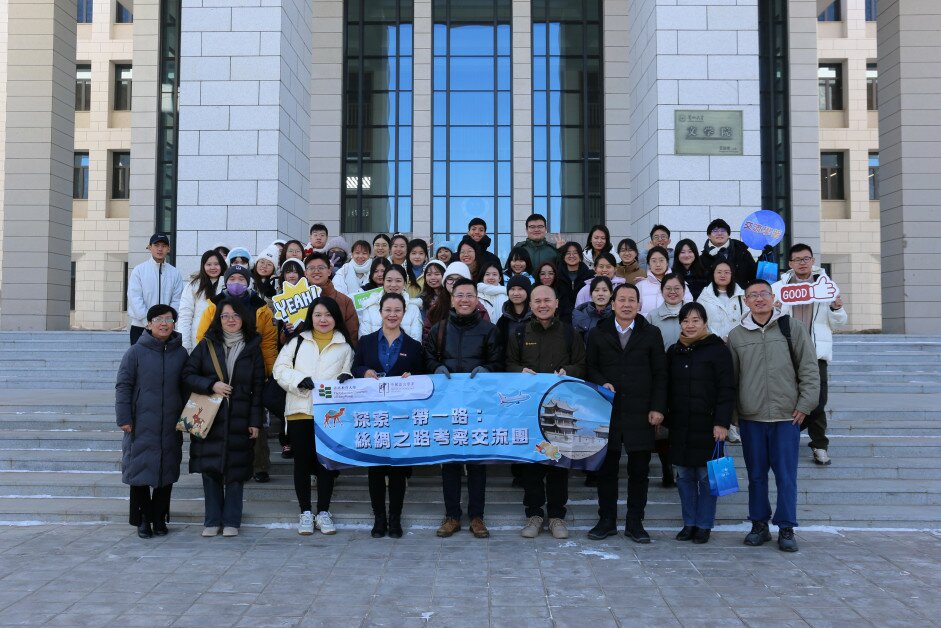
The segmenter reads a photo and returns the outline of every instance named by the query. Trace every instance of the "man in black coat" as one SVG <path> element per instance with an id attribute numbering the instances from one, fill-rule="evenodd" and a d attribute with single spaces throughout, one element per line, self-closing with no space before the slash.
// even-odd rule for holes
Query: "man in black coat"
<path id="1" fill-rule="evenodd" d="M 707 269 L 711 269 L 717 261 L 723 260 L 729 262 L 733 267 L 736 283 L 744 289 L 751 280 L 755 279 L 757 268 L 757 263 L 745 243 L 739 240 L 730 238 L 731 228 L 725 220 L 718 218 L 709 223 L 706 231 L 708 239 L 705 243 L 701 257 L 701 261 Z"/>
<path id="2" fill-rule="evenodd" d="M 462 279 L 453 284 L 451 295 L 453 307 L 448 319 L 435 324 L 431 327 L 424 344 L 426 356 L 426 372 L 450 377 L 450 373 L 470 373 L 471 379 L 481 372 L 499 372 L 503 369 L 504 353 L 495 325 L 483 320 L 477 310 L 478 302 L 476 284 L 468 279 Z M 437 531 L 438 537 L 449 537 L 460 530 L 461 508 L 461 480 L 463 465 L 456 463 L 442 464 L 443 492 L 446 511 L 445 519 Z M 487 538 L 490 534 L 483 521 L 486 484 L 486 466 L 477 464 L 467 464 L 468 508 L 471 532 L 478 538 Z"/>
<path id="3" fill-rule="evenodd" d="M 142 538 L 168 534 L 167 520 L 173 483 L 179 479 L 182 456 L 182 433 L 175 428 L 186 400 L 180 383 L 181 373 L 188 358 L 180 333 L 173 331 L 178 314 L 170 305 L 158 304 L 148 309 L 146 329 L 135 344 L 125 353 L 117 374 L 115 402 L 116 423 L 124 433 L 122 448 L 122 481 L 130 486 L 130 524 L 138 527 L 138 535 Z"/>
<path id="4" fill-rule="evenodd" d="M 475 244 L 478 250 L 477 264 L 479 269 L 483 269 L 492 264 L 496 265 L 499 269 L 502 267 L 500 260 L 497 255 L 488 250 L 493 240 L 486 234 L 487 226 L 486 222 L 481 218 L 477 217 L 470 220 L 468 224 L 468 231 L 467 235 Z"/>
<path id="5" fill-rule="evenodd" d="M 626 535 L 639 543 L 650 543 L 650 538 L 642 524 L 647 499 L 649 464 L 654 442 L 654 428 L 663 421 L 666 404 L 667 382 L 666 360 L 660 330 L 638 315 L 640 308 L 639 290 L 632 284 L 621 284 L 616 287 L 612 301 L 614 317 L 602 321 L 588 334 L 586 362 L 589 380 L 615 393 L 611 419 L 607 454 L 598 472 L 599 522 L 587 535 L 596 541 L 617 533 L 617 518 L 618 470 L 622 446 L 628 456 L 628 481 Z"/>

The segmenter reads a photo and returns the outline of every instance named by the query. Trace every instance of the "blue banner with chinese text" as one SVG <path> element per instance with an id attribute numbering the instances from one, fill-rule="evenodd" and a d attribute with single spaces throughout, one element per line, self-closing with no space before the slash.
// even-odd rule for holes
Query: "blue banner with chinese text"
<path id="1" fill-rule="evenodd" d="M 330 469 L 382 465 L 422 465 L 452 462 L 536 462 L 577 469 L 596 470 L 601 463 L 606 449 L 611 411 L 611 394 L 593 385 L 574 378 L 545 374 L 502 373 L 477 375 L 473 380 L 467 374 L 455 374 L 449 379 L 442 375 L 349 380 L 343 384 L 333 381 L 314 382 L 313 401 L 317 454 L 322 464 Z"/>

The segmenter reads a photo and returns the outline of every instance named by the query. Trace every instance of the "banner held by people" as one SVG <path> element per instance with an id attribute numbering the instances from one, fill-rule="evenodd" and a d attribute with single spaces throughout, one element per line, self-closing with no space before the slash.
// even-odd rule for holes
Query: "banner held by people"
<path id="1" fill-rule="evenodd" d="M 570 468 L 593 470 L 601 464 L 607 444 L 611 409 L 611 393 L 578 379 L 546 374 L 503 373 L 478 375 L 473 379 L 463 374 L 349 380 L 342 384 L 335 381 L 315 382 L 312 413 L 315 420 L 317 454 L 325 467 L 336 469 L 354 466 L 435 464 L 451 462 L 537 462 Z"/>

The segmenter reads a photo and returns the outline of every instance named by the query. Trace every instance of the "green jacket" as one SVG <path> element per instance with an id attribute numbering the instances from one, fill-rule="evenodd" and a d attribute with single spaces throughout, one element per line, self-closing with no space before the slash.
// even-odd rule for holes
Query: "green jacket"
<path id="1" fill-rule="evenodd" d="M 571 334 L 566 334 L 563 326 L 569 325 L 555 318 L 547 329 L 537 319 L 533 318 L 526 322 L 521 353 L 515 325 L 511 327 L 506 340 L 506 371 L 511 372 L 520 372 L 525 368 L 529 368 L 538 373 L 553 373 L 563 368 L 567 376 L 585 379 L 586 373 L 584 339 L 572 329 Z M 566 337 L 572 338 L 571 346 L 566 346 Z"/>
<path id="2" fill-rule="evenodd" d="M 556 262 L 558 258 L 558 252 L 556 247 L 551 244 L 548 240 L 544 239 L 537 241 L 527 239 L 516 244 L 514 248 L 522 248 L 530 255 L 534 273 L 542 262 L 547 261 Z"/>
<path id="3" fill-rule="evenodd" d="M 767 422 L 793 420 L 792 414 L 796 409 L 807 415 L 819 405 L 820 381 L 815 349 L 804 326 L 792 320 L 790 327 L 797 371 L 796 375 L 786 338 L 780 330 L 777 321 L 782 314 L 777 309 L 763 329 L 755 323 L 750 312 L 744 316 L 740 325 L 730 330 L 728 344 L 731 350 L 738 393 L 737 407 L 739 419 Z"/>

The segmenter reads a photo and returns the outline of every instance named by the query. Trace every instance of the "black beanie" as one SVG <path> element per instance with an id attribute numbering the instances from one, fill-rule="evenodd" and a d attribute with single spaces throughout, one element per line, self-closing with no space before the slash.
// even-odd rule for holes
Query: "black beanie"
<path id="1" fill-rule="evenodd" d="M 532 282 L 525 276 L 519 274 L 512 277 L 507 284 L 507 292 L 514 287 L 522 288 L 525 290 L 528 297 L 532 289 Z"/>
<path id="2" fill-rule="evenodd" d="M 227 283 L 229 278 L 235 274 L 239 274 L 243 276 L 248 284 L 251 285 L 251 276 L 248 269 L 244 266 L 238 265 L 233 265 L 228 268 L 224 275 L 223 284 Z"/>

